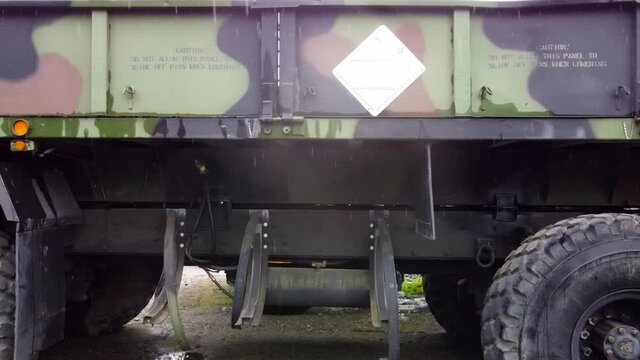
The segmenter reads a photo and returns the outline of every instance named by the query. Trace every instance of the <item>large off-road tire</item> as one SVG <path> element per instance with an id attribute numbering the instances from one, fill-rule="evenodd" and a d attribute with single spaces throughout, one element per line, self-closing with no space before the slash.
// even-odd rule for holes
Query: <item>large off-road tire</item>
<path id="1" fill-rule="evenodd" d="M 467 278 L 461 275 L 423 275 L 423 286 L 425 297 L 431 313 L 441 326 L 453 337 L 457 340 L 462 341 L 468 344 L 479 344 L 480 334 L 481 300 L 480 303 L 472 290 L 471 292 L 469 288 L 470 284 Z"/>
<path id="2" fill-rule="evenodd" d="M 14 243 L 11 237 L 0 231 L 0 360 L 9 360 L 13 359 L 15 308 L 16 301 L 15 296 L 15 250 Z"/>
<path id="3" fill-rule="evenodd" d="M 640 331 L 632 327 L 620 328 L 629 325 L 637 326 L 640 322 L 640 217 L 626 214 L 602 214 L 571 218 L 545 228 L 529 238 L 507 258 L 506 262 L 497 273 L 486 297 L 482 318 L 482 341 L 485 360 L 582 359 L 621 359 L 616 352 L 605 355 L 609 345 L 616 345 L 612 350 L 636 352 L 629 359 L 640 359 L 639 346 L 621 346 L 636 342 Z"/>
<path id="4" fill-rule="evenodd" d="M 136 316 L 147 304 L 153 294 L 162 272 L 162 258 L 154 257 L 133 256 L 131 257 L 108 257 L 85 259 L 73 259 L 73 269 L 68 273 L 67 280 L 68 284 L 67 289 L 68 302 L 67 303 L 65 331 L 70 334 L 81 335 L 98 335 L 107 333 L 117 330 Z"/>

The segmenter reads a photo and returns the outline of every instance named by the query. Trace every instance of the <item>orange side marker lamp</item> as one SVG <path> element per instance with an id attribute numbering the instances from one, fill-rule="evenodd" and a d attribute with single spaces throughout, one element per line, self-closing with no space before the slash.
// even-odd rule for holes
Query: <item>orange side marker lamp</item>
<path id="1" fill-rule="evenodd" d="M 26 136 L 30 129 L 30 123 L 23 119 L 18 119 L 13 122 L 11 127 L 12 133 L 16 136 L 21 137 Z"/>
<path id="2" fill-rule="evenodd" d="M 10 150 L 14 152 L 22 152 L 35 151 L 35 142 L 30 140 L 20 139 L 16 139 L 11 141 L 10 146 Z M 29 122 L 23 119 L 18 119 L 13 122 L 11 126 L 11 130 L 13 134 L 18 137 L 22 137 L 26 136 L 29 132 L 30 126 Z"/>
<path id="3" fill-rule="evenodd" d="M 34 141 L 26 140 L 12 140 L 10 144 L 10 150 L 14 152 L 22 152 L 35 151 L 35 145 Z"/>

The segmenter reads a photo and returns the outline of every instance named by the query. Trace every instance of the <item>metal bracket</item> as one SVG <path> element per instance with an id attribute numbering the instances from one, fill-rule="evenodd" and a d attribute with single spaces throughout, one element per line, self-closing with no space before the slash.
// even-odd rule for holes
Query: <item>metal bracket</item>
<path id="1" fill-rule="evenodd" d="M 247 324 L 258 325 L 261 319 L 264 308 L 268 278 L 268 235 L 267 231 L 269 215 L 268 211 L 257 211 L 251 213 L 243 238 L 236 276 L 235 290 L 233 300 L 231 326 L 238 329 Z"/>
<path id="2" fill-rule="evenodd" d="M 388 339 L 388 360 L 398 360 L 400 355 L 399 346 L 399 334 L 398 295 L 395 266 L 391 238 L 389 230 L 388 217 L 388 211 L 380 212 L 376 211 L 372 211 L 370 215 L 371 219 L 370 227 L 371 231 L 370 237 L 373 244 L 370 248 L 370 282 L 371 286 L 370 293 L 372 324 L 376 327 L 380 327 L 382 323 L 387 323 Z"/>
<path id="3" fill-rule="evenodd" d="M 431 144 L 427 144 L 425 151 L 425 161 L 422 168 L 420 170 L 420 181 L 418 201 L 415 207 L 416 211 L 416 233 L 421 236 L 429 240 L 435 240 L 435 225 L 434 212 L 433 195 L 431 159 Z"/>
<path id="4" fill-rule="evenodd" d="M 514 222 L 517 218 L 517 199 L 515 194 L 505 193 L 500 193 L 495 195 L 496 205 L 495 220 L 502 222 Z"/>
<path id="5" fill-rule="evenodd" d="M 164 239 L 164 258 L 163 267 L 164 289 L 164 295 L 166 299 L 167 308 L 177 343 L 184 350 L 191 349 L 185 335 L 179 311 L 177 294 L 182 276 L 184 261 L 184 246 L 183 242 L 185 237 L 185 223 L 186 211 L 182 209 L 166 210 L 166 225 Z"/>

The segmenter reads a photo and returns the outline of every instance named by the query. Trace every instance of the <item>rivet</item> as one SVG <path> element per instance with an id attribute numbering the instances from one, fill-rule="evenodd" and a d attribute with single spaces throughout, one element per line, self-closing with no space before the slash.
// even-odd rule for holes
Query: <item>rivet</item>
<path id="1" fill-rule="evenodd" d="M 264 222 L 263 224 L 263 228 L 264 226 L 265 228 L 268 227 L 268 223 L 266 222 Z"/>
<path id="2" fill-rule="evenodd" d="M 264 235 L 263 233 L 263 238 L 268 238 L 268 234 L 266 232 Z"/>
<path id="3" fill-rule="evenodd" d="M 370 250 L 373 251 L 374 250 L 374 246 L 370 246 Z"/>
<path id="4" fill-rule="evenodd" d="M 179 226 L 184 226 L 185 224 L 184 220 L 183 222 L 182 220 L 179 224 L 181 225 Z"/>
<path id="5" fill-rule="evenodd" d="M 374 239 L 374 235 L 373 234 L 369 236 L 370 239 Z"/>
<path id="6" fill-rule="evenodd" d="M 263 245 L 263 248 L 266 249 L 268 248 L 268 245 L 264 244 L 266 245 Z"/>
<path id="7" fill-rule="evenodd" d="M 179 246 L 180 248 L 184 248 L 184 244 L 182 242 Z"/>
<path id="8" fill-rule="evenodd" d="M 179 235 L 180 237 L 184 237 L 185 234 L 181 232 Z"/>

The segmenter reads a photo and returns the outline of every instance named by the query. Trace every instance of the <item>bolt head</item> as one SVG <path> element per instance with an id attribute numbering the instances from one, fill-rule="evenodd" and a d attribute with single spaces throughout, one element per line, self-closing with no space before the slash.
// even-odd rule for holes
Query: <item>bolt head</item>
<path id="1" fill-rule="evenodd" d="M 590 333 L 589 332 L 585 330 L 586 331 L 582 331 L 580 337 L 582 338 L 580 339 L 586 340 L 590 337 Z"/>
<path id="2" fill-rule="evenodd" d="M 632 335 L 637 336 L 639 333 L 640 335 L 640 331 L 638 329 L 634 329 L 631 331 Z"/>
<path id="3" fill-rule="evenodd" d="M 181 232 L 179 235 L 180 237 L 184 237 L 185 235 L 185 234 Z"/>
<path id="4" fill-rule="evenodd" d="M 618 333 L 621 334 L 621 335 L 625 333 L 625 329 L 623 327 L 619 327 L 621 328 L 618 328 Z"/>
<path id="5" fill-rule="evenodd" d="M 610 335 L 610 336 L 607 337 L 607 341 L 611 342 L 609 343 L 614 343 L 616 339 L 615 337 Z"/>
<path id="6" fill-rule="evenodd" d="M 370 228 L 374 228 L 375 224 L 374 226 L 374 223 L 370 223 Z"/>
<path id="7" fill-rule="evenodd" d="M 266 249 L 268 248 L 268 245 L 264 244 L 266 245 L 263 245 L 263 248 Z"/>
<path id="8" fill-rule="evenodd" d="M 263 238 L 268 238 L 268 234 L 266 233 L 264 233 L 263 236 Z"/>
<path id="9" fill-rule="evenodd" d="M 182 242 L 179 246 L 180 248 L 184 248 L 184 244 Z"/>
<path id="10" fill-rule="evenodd" d="M 586 347 L 584 348 L 583 349 L 583 354 L 584 356 L 589 357 L 591 356 L 593 352 L 591 348 L 590 347 Z"/>
<path id="11" fill-rule="evenodd" d="M 184 220 L 183 222 L 182 220 L 179 224 L 181 225 L 179 226 L 184 226 L 185 224 Z"/>
<path id="12" fill-rule="evenodd" d="M 263 228 L 264 226 L 265 228 L 268 227 L 268 223 L 266 222 L 264 222 L 263 224 Z"/>
<path id="13" fill-rule="evenodd" d="M 369 236 L 370 239 L 374 239 L 374 235 L 373 234 Z"/>
<path id="14" fill-rule="evenodd" d="M 372 252 L 374 250 L 374 246 L 370 246 L 369 250 L 370 249 Z"/>

